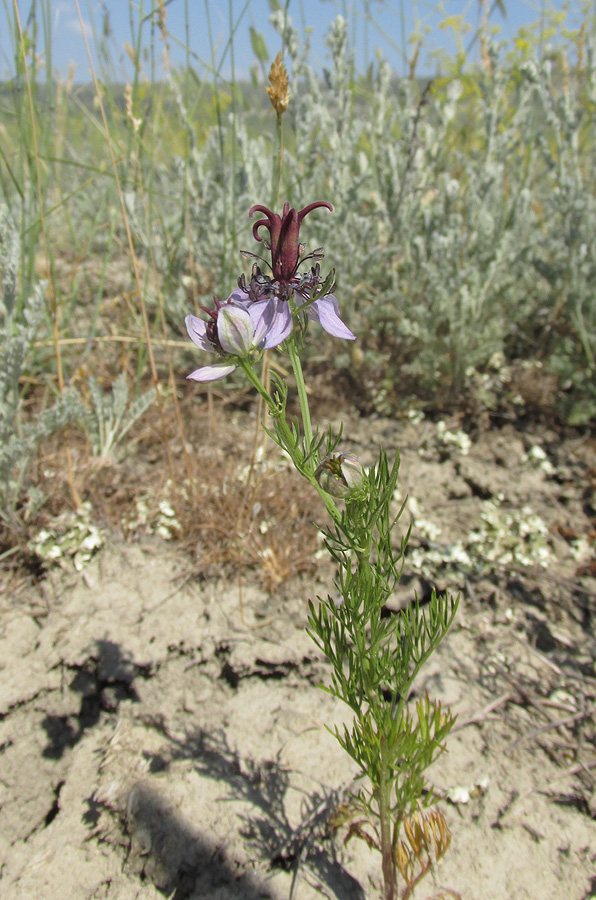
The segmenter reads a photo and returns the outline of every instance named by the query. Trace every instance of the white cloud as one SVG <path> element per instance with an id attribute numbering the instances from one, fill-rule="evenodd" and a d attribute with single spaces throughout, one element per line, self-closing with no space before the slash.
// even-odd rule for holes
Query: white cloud
<path id="1" fill-rule="evenodd" d="M 78 17 L 73 17 L 66 21 L 63 27 L 72 34 L 81 35 L 81 23 Z M 87 39 L 91 39 L 93 34 L 91 25 L 87 20 L 83 19 L 82 22 L 82 28 Z"/>
<path id="2" fill-rule="evenodd" d="M 81 26 L 75 3 L 70 0 L 61 0 L 54 6 L 54 33 L 65 32 L 75 35 L 80 36 L 82 29 L 88 40 L 92 37 L 92 29 L 89 21 L 83 19 L 83 25 L 81 30 Z"/>

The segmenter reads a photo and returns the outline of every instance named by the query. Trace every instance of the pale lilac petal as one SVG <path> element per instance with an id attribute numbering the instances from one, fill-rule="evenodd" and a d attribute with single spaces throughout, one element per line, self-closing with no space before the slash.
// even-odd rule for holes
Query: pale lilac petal
<path id="1" fill-rule="evenodd" d="M 347 340 L 355 340 L 356 336 L 352 333 L 342 321 L 339 316 L 339 305 L 337 299 L 332 295 L 318 299 L 308 309 L 309 318 L 319 322 L 326 331 L 333 336 Z"/>
<path id="2" fill-rule="evenodd" d="M 254 326 L 254 346 L 259 347 L 271 330 L 276 317 L 276 308 L 273 299 L 253 302 L 248 309 L 248 311 Z"/>
<path id="3" fill-rule="evenodd" d="M 236 369 L 236 365 L 230 363 L 222 360 L 222 361 L 206 366 L 196 370 L 187 376 L 187 380 L 191 380 L 199 382 L 212 382 L 222 378 L 230 374 Z"/>
<path id="4" fill-rule="evenodd" d="M 206 335 L 206 322 L 200 318 L 189 313 L 185 318 L 185 324 L 189 335 L 194 344 L 203 350 L 212 352 L 216 349 Z"/>
<path id="5" fill-rule="evenodd" d="M 266 348 L 276 347 L 289 337 L 291 333 L 293 325 L 293 321 L 290 309 L 288 303 L 277 298 L 271 298 L 270 303 L 274 304 L 275 316 L 273 324 L 267 336 L 265 343 Z"/>
<path id="6" fill-rule="evenodd" d="M 240 306 L 244 308 L 247 308 L 251 301 L 250 301 L 248 296 L 245 292 L 238 288 L 231 293 L 227 299 L 226 303 L 232 303 Z"/>
<path id="7" fill-rule="evenodd" d="M 232 304 L 221 307 L 218 313 L 217 324 L 218 335 L 221 347 L 227 353 L 237 356 L 244 357 L 248 356 L 254 345 L 254 324 L 249 314 L 245 309 Z"/>

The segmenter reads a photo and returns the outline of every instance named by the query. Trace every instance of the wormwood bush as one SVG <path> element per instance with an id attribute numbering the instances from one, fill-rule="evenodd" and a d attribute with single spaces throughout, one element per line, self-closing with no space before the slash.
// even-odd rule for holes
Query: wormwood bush
<path id="1" fill-rule="evenodd" d="M 483 367 L 497 350 L 525 357 L 537 349 L 536 321 L 545 324 L 538 314 L 548 303 L 541 278 L 536 279 L 536 250 L 543 254 L 548 245 L 542 240 L 546 229 L 555 244 L 560 244 L 560 232 L 552 228 L 550 217 L 540 212 L 560 194 L 560 186 L 549 184 L 544 159 L 532 149 L 550 140 L 544 117 L 536 114 L 535 86 L 529 82 L 519 59 L 500 64 L 498 46 L 492 47 L 492 70 L 467 72 L 456 66 L 451 74 L 426 86 L 411 80 L 397 81 L 386 64 L 379 65 L 370 87 L 370 104 L 364 104 L 356 89 L 346 92 L 345 79 L 349 64 L 345 28 L 339 21 L 328 38 L 332 67 L 326 94 L 312 72 L 306 71 L 308 90 L 299 95 L 294 108 L 298 143 L 309 162 L 319 191 L 326 182 L 334 186 L 340 222 L 333 230 L 322 224 L 322 240 L 347 261 L 341 287 L 353 323 L 368 335 L 368 345 L 381 351 L 394 378 L 409 372 L 422 387 L 430 388 L 443 381 L 460 390 L 467 367 Z M 551 105 L 558 85 L 545 79 L 540 83 Z M 567 135 L 559 143 L 563 152 L 570 152 Z M 341 357 L 346 366 L 351 363 L 348 354 Z"/>
<path id="2" fill-rule="evenodd" d="M 200 148 L 194 141 L 190 153 L 190 165 L 182 158 L 177 161 L 178 172 L 185 174 L 188 196 L 189 228 L 184 231 L 180 245 L 180 253 L 185 261 L 190 256 L 204 267 L 207 260 L 211 269 L 214 262 L 219 263 L 225 280 L 231 289 L 234 283 L 240 234 L 248 231 L 240 211 L 253 203 L 255 197 L 269 194 L 271 182 L 271 164 L 272 144 L 258 133 L 251 133 L 243 116 L 236 117 L 229 113 L 223 117 L 220 125 L 210 131 L 204 144 Z M 182 119 L 191 131 L 193 127 L 185 110 L 181 93 L 176 91 Z M 202 296 L 210 296 L 207 290 Z"/>
<path id="3" fill-rule="evenodd" d="M 28 470 L 42 442 L 52 433 L 81 414 L 82 406 L 77 393 L 71 390 L 65 392 L 49 407 L 39 412 L 33 421 L 25 422 L 22 415 L 22 393 L 20 382 L 22 374 L 32 374 L 27 365 L 29 353 L 43 316 L 45 305 L 45 286 L 42 282 L 36 285 L 31 295 L 20 303 L 18 296 L 18 280 L 19 242 L 17 230 L 5 207 L 0 205 L 0 270 L 3 292 L 0 304 L 0 519 L 7 528 L 19 530 L 27 518 L 43 501 L 43 496 L 37 488 L 26 481 Z"/>
<path id="4" fill-rule="evenodd" d="M 484 68 L 463 67 L 462 60 L 453 61 L 446 75 L 430 82 L 397 78 L 386 63 L 380 62 L 364 76 L 357 74 L 349 46 L 347 22 L 338 16 L 327 35 L 329 66 L 322 80 L 311 67 L 308 37 L 303 45 L 291 22 L 278 13 L 271 20 L 284 39 L 293 72 L 292 100 L 286 114 L 284 192 L 294 201 L 331 192 L 337 212 L 336 222 L 317 221 L 314 239 L 343 261 L 339 291 L 349 320 L 362 336 L 366 359 L 379 361 L 394 382 L 408 374 L 422 389 L 432 390 L 441 383 L 459 394 L 469 368 L 483 369 L 498 350 L 509 359 L 535 357 L 545 361 L 567 391 L 560 408 L 575 421 L 586 420 L 596 408 L 593 383 L 596 301 L 590 287 L 594 277 L 594 215 L 596 39 L 595 17 L 586 15 L 582 33 L 582 65 L 570 65 L 580 38 L 572 32 L 538 59 L 538 40 L 529 35 L 505 56 L 506 45 L 487 41 Z M 242 226 L 237 211 L 267 192 L 269 161 L 274 151 L 272 128 L 255 128 L 254 109 L 251 128 L 244 112 L 227 118 L 202 147 L 193 148 L 193 165 L 186 169 L 192 201 L 191 252 L 199 259 L 219 259 L 228 278 Z M 338 367 L 352 365 L 347 351 L 335 357 Z M 234 158 L 228 151 L 235 139 Z"/>
<path id="5" fill-rule="evenodd" d="M 89 379 L 89 390 L 90 400 L 82 424 L 85 430 L 95 457 L 102 460 L 118 457 L 118 447 L 134 424 L 144 413 L 156 398 L 156 390 L 152 388 L 137 398 L 129 405 L 129 396 L 126 375 L 122 372 L 115 381 L 109 394 L 104 394 L 95 378 Z"/>
<path id="6" fill-rule="evenodd" d="M 275 204 L 279 194 L 299 206 L 313 196 L 333 196 L 336 212 L 334 224 L 322 219 L 313 224 L 313 244 L 324 245 L 343 265 L 338 289 L 346 315 L 361 337 L 364 363 L 399 387 L 405 377 L 427 393 L 446 386 L 459 395 L 470 367 L 482 370 L 501 350 L 506 360 L 535 358 L 558 377 L 560 411 L 575 422 L 587 421 L 596 409 L 594 366 L 596 323 L 594 281 L 596 20 L 587 2 L 580 31 L 565 31 L 559 19 L 545 41 L 529 28 L 509 47 L 485 36 L 482 67 L 458 58 L 441 62 L 443 74 L 432 79 L 400 78 L 379 58 L 366 73 L 357 72 L 350 44 L 350 25 L 338 15 L 327 34 L 327 57 L 323 77 L 314 69 L 308 33 L 304 39 L 279 9 L 271 17 L 292 68 L 291 101 L 284 119 L 284 168 L 279 187 L 271 163 L 278 153 L 274 119 L 247 85 L 225 83 L 216 73 L 205 80 L 190 68 L 171 71 L 163 85 L 155 79 L 150 90 L 133 85 L 134 114 L 142 123 L 137 132 L 126 116 L 122 99 L 111 89 L 110 125 L 121 154 L 127 208 L 138 254 L 152 263 L 144 271 L 157 272 L 167 320 L 175 328 L 186 307 L 190 274 L 197 305 L 209 300 L 216 282 L 230 291 L 235 286 L 237 252 L 249 234 L 243 211 L 259 198 Z M 55 163 L 44 174 L 43 188 L 51 204 L 63 197 L 56 215 L 77 239 L 108 257 L 123 231 L 112 184 L 99 162 L 90 184 L 88 168 L 78 171 L 76 190 L 59 182 L 78 170 Z M 19 115 L 5 121 L 20 164 L 13 171 L 26 200 L 19 225 L 22 234 L 38 235 L 30 166 L 31 149 L 22 89 L 6 96 Z M 88 94 L 67 91 L 69 140 L 75 149 L 69 162 L 101 155 Z M 33 293 L 36 243 L 29 237 L 21 269 L 24 293 Z M 49 128 L 59 147 L 46 146 L 47 157 L 59 159 L 67 144 Z M 144 292 L 150 313 L 160 299 L 152 281 Z M 14 183 L 0 166 L 1 189 L 7 198 Z M 342 352 L 333 359 L 339 368 L 353 364 L 352 353 Z M 266 68 L 267 48 L 260 44 L 259 61 Z"/>
<path id="7" fill-rule="evenodd" d="M 538 312 L 543 329 L 534 336 L 542 354 L 549 358 L 551 367 L 567 390 L 564 406 L 571 424 L 580 424 L 593 418 L 596 412 L 596 248 L 592 237 L 596 232 L 596 35 L 593 31 L 585 34 L 585 68 L 581 61 L 572 77 L 566 57 L 545 60 L 539 67 L 531 60 L 523 66 L 522 73 L 535 102 L 525 125 L 528 145 L 534 135 L 544 181 L 544 189 L 541 193 L 542 219 L 532 246 L 530 261 L 540 280 L 543 296 Z M 526 333 L 533 333 L 529 322 Z"/>
<path id="8" fill-rule="evenodd" d="M 528 172 L 518 174 L 508 161 L 519 141 L 515 135 L 527 111 L 528 92 L 517 97 L 515 112 L 504 126 L 503 120 L 509 104 L 507 72 L 498 71 L 483 84 L 479 77 L 472 86 L 469 79 L 453 79 L 430 99 L 428 116 L 420 126 L 421 142 L 414 159 L 416 190 L 409 192 L 396 212 L 397 226 L 392 229 L 403 236 L 393 300 L 398 314 L 397 328 L 403 342 L 408 371 L 422 380 L 427 388 L 446 379 L 456 391 L 461 388 L 467 367 L 483 367 L 496 351 L 502 351 L 527 308 L 532 289 L 532 272 L 526 260 L 537 224 L 527 183 Z M 464 152 L 451 150 L 460 100 L 473 89 L 465 104 L 478 111 L 474 146 Z"/>

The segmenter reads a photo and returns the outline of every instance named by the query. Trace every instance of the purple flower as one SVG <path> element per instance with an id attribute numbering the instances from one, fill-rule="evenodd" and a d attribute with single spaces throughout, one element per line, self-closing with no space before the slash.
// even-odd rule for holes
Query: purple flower
<path id="1" fill-rule="evenodd" d="M 236 297 L 240 292 L 235 291 L 223 305 L 215 298 L 215 309 L 202 308 L 211 317 L 206 321 L 189 313 L 185 319 L 186 328 L 191 339 L 200 349 L 218 354 L 222 359 L 210 365 L 204 366 L 191 373 L 187 378 L 199 382 L 211 382 L 224 377 L 234 371 L 238 365 L 237 358 L 249 358 L 254 351 L 258 351 L 267 346 L 275 346 L 286 338 L 276 340 L 275 327 L 275 311 L 266 300 L 255 302 L 246 307 L 246 301 L 240 303 Z"/>
<path id="2" fill-rule="evenodd" d="M 243 275 L 239 282 L 239 290 L 230 295 L 248 310 L 252 302 L 265 301 L 269 303 L 273 317 L 273 325 L 266 339 L 265 347 L 277 346 L 291 334 L 293 326 L 292 314 L 288 301 L 294 296 L 298 310 L 306 310 L 310 319 L 319 322 L 326 331 L 333 336 L 347 340 L 354 340 L 355 336 L 340 319 L 338 302 L 333 293 L 335 282 L 333 270 L 325 281 L 321 279 L 319 261 L 324 256 L 322 247 L 306 254 L 306 246 L 299 241 L 300 226 L 307 214 L 317 208 L 323 207 L 332 211 L 332 205 L 324 201 L 316 201 L 298 212 L 285 202 L 281 217 L 262 205 L 254 205 L 249 212 L 251 218 L 256 211 L 266 216 L 253 224 L 253 235 L 257 241 L 262 241 L 271 252 L 271 266 L 261 257 L 255 257 L 271 268 L 271 276 L 264 275 L 258 265 L 254 265 L 251 279 L 248 285 Z M 315 262 L 308 273 L 300 274 L 297 268 L 310 259 Z M 270 240 L 265 240 L 259 232 L 263 228 L 268 229 Z"/>
<path id="3" fill-rule="evenodd" d="M 267 291 L 257 290 L 254 294 L 254 299 L 247 295 L 248 291 L 236 289 L 229 296 L 228 301 L 237 305 L 248 311 L 259 304 L 268 304 L 267 321 L 272 321 L 265 339 L 264 347 L 268 349 L 279 345 L 288 337 L 292 330 L 293 322 L 289 306 L 274 295 L 269 295 Z"/>

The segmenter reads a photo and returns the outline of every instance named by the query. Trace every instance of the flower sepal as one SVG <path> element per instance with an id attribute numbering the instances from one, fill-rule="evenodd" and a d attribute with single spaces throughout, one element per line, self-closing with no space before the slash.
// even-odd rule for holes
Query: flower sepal
<path id="1" fill-rule="evenodd" d="M 313 302 L 327 295 L 333 294 L 336 286 L 335 272 L 335 268 L 332 268 L 327 275 L 324 281 L 314 288 L 312 295 Z M 316 271 L 318 277 L 319 266 L 317 263 Z"/>

